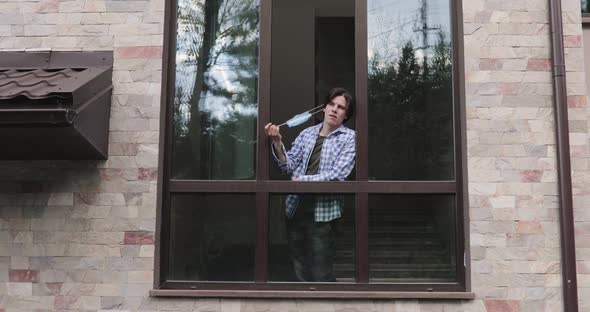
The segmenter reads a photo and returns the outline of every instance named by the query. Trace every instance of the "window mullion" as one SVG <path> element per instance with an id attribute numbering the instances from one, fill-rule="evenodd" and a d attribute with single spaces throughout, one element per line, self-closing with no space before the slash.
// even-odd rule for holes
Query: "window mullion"
<path id="1" fill-rule="evenodd" d="M 364 193 L 357 193 L 355 198 L 356 214 L 355 218 L 356 220 L 356 273 L 356 279 L 357 283 L 368 283 L 369 279 L 369 268 L 368 245 L 368 195 L 365 191 Z"/>
<path id="2" fill-rule="evenodd" d="M 357 146 L 356 165 L 356 180 L 363 182 L 368 181 L 368 73 L 368 65 L 367 44 L 368 40 L 367 25 L 367 4 L 366 0 L 355 0 L 355 83 L 356 105 L 356 142 Z M 356 225 L 356 242 L 355 246 L 356 250 L 356 283 L 369 283 L 369 277 L 368 232 L 368 193 L 364 192 L 358 192 L 355 197 L 356 217 L 355 215 Z"/>
<path id="3" fill-rule="evenodd" d="M 256 159 L 257 163 L 256 178 L 257 181 L 264 181 L 269 179 L 270 148 L 264 130 L 264 126 L 270 119 L 270 94 L 271 82 L 270 78 L 271 68 L 271 20 L 272 4 L 271 0 L 261 0 L 259 10 L 260 19 L 259 40 L 259 53 L 258 57 L 259 63 L 258 100 L 257 141 L 257 152 Z M 269 193 L 266 191 L 257 191 L 256 196 L 256 237 L 255 260 L 255 281 L 259 283 L 263 283 L 268 281 L 269 228 Z"/>
<path id="4" fill-rule="evenodd" d="M 256 195 L 256 238 L 255 261 L 255 281 L 259 283 L 268 281 L 268 257 L 269 247 L 269 192 L 258 192 Z"/>
<path id="5" fill-rule="evenodd" d="M 270 179 L 269 178 L 270 145 L 264 131 L 264 125 L 269 122 L 270 118 L 271 61 L 271 20 L 272 4 L 271 0 L 261 0 L 259 11 L 260 16 L 259 41 L 259 53 L 258 57 L 259 63 L 258 100 L 257 141 L 257 158 L 256 180 L 258 181 Z"/>
<path id="6" fill-rule="evenodd" d="M 355 72 L 356 116 L 356 142 L 357 146 L 356 165 L 356 181 L 368 181 L 368 85 L 368 74 L 367 35 L 367 5 L 366 0 L 355 0 Z"/>

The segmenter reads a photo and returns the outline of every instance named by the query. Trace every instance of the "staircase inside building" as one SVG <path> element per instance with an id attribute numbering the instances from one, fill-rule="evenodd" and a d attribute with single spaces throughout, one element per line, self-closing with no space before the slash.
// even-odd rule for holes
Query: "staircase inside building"
<path id="1" fill-rule="evenodd" d="M 455 276 L 455 261 L 453 241 L 453 227 L 442 226 L 433 214 L 432 209 L 417 207 L 407 208 L 386 209 L 372 208 L 369 217 L 369 273 L 371 282 L 393 282 L 446 281 L 453 280 Z M 340 224 L 337 241 L 337 250 L 335 262 L 335 272 L 338 281 L 343 282 L 349 281 L 353 283 L 355 274 L 354 217 L 344 218 Z"/>

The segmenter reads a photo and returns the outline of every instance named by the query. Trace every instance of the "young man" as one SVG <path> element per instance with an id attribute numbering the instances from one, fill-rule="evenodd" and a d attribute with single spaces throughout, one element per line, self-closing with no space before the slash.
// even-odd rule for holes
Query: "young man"
<path id="1" fill-rule="evenodd" d="M 334 88 L 328 94 L 324 111 L 324 121 L 320 124 L 304 129 L 294 141 L 290 150 L 286 151 L 282 141 L 279 127 L 270 123 L 265 126 L 265 131 L 272 141 L 272 151 L 276 162 L 283 173 L 291 175 L 293 181 L 341 181 L 346 179 L 354 168 L 356 152 L 355 131 L 344 126 L 343 123 L 353 116 L 354 106 L 351 95 L 344 88 Z M 333 262 L 335 254 L 335 240 L 334 225 L 342 215 L 343 197 L 332 195 L 289 195 L 286 200 L 287 231 L 288 242 L 295 274 L 298 281 L 317 282 L 336 282 L 333 270 Z"/>

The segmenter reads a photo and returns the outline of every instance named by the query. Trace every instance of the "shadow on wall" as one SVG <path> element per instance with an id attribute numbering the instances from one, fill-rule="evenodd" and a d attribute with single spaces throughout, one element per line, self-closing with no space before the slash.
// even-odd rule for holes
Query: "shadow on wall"
<path id="1" fill-rule="evenodd" d="M 91 214 L 104 218 L 122 216 L 116 212 L 116 207 L 138 206 L 142 204 L 142 193 L 150 192 L 149 183 L 146 179 L 155 180 L 155 170 L 150 170 L 153 174 L 146 174 L 146 169 L 138 168 L 104 168 L 106 161 L 5 161 L 0 164 L 0 218 L 8 219 L 15 218 L 86 218 Z M 95 206 L 109 207 L 109 209 L 95 209 Z"/>

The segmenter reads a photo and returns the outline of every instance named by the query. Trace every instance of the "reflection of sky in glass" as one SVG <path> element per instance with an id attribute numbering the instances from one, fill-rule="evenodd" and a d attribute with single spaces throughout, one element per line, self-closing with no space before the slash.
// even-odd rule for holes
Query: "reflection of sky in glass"
<path id="1" fill-rule="evenodd" d="M 386 62 L 396 61 L 401 52 L 401 48 L 410 40 L 415 48 L 426 46 L 429 54 L 432 46 L 437 42 L 439 30 L 445 34 L 445 41 L 450 41 L 450 0 L 368 0 L 368 48 L 369 58 L 377 54 Z M 426 43 L 424 42 L 423 21 L 421 10 L 422 4 L 425 4 L 427 33 Z M 416 58 L 421 59 L 424 55 L 424 50 L 416 49 Z"/>
<path id="2" fill-rule="evenodd" d="M 175 105 L 179 105 L 179 117 L 186 122 L 190 119 L 190 100 L 194 87 L 197 73 L 196 58 L 196 50 L 203 39 L 204 10 L 205 0 L 178 0 L 178 12 L 191 17 L 189 21 L 179 18 L 177 22 L 176 73 L 176 101 Z M 258 28 L 244 38 L 231 37 L 217 37 L 211 53 L 212 64 L 204 76 L 208 85 L 223 89 L 232 94 L 244 92 L 253 86 L 244 86 L 238 80 L 239 76 L 256 78 L 257 74 L 257 67 L 252 70 L 245 70 L 243 65 L 245 61 L 238 57 L 230 55 L 223 50 L 231 45 L 236 45 L 258 39 Z M 232 115 L 246 115 L 255 116 L 257 112 L 256 102 L 248 103 L 238 103 L 235 96 L 230 97 L 215 95 L 209 92 L 200 95 L 199 111 L 208 112 L 212 118 L 222 122 Z M 221 34 L 225 31 L 242 23 L 238 15 L 245 10 L 250 10 L 256 6 L 256 1 L 250 0 L 217 0 L 221 3 L 218 16 L 220 23 L 217 33 Z M 242 57 L 250 59 L 257 58 L 255 50 L 251 55 L 243 55 Z"/>
<path id="3" fill-rule="evenodd" d="M 368 77 L 369 137 L 369 175 L 371 180 L 451 180 L 454 176 L 454 167 L 452 69 L 452 63 L 450 0 L 368 0 L 368 39 L 369 73 Z M 382 162 L 383 154 L 392 156 Z"/>
<path id="4" fill-rule="evenodd" d="M 588 7 L 588 0 L 581 0 L 581 12 L 584 13 L 590 13 L 590 11 Z"/>

